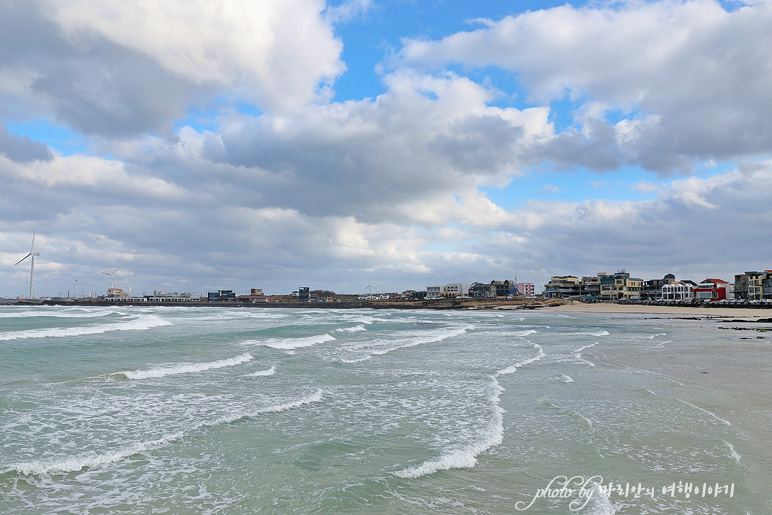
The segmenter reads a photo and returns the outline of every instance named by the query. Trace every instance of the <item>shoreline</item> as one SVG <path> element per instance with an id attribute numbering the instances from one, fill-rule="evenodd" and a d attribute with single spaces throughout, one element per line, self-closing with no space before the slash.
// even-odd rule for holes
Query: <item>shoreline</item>
<path id="1" fill-rule="evenodd" d="M 68 307 L 81 306 L 104 307 L 110 306 L 157 307 L 188 307 L 269 309 L 274 308 L 317 309 L 375 309 L 420 310 L 477 311 L 510 311 L 531 310 L 582 313 L 654 315 L 670 315 L 677 318 L 696 317 L 703 319 L 734 319 L 740 321 L 772 321 L 772 307 L 759 308 L 697 305 L 691 306 L 677 306 L 661 304 L 621 304 L 614 302 L 600 302 L 588 303 L 573 301 L 545 300 L 500 300 L 496 301 L 443 299 L 428 301 L 354 301 L 332 302 L 263 302 L 259 303 L 229 302 L 143 302 L 69 301 L 18 302 L 6 305 L 46 306 L 59 306 Z"/>
<path id="2" fill-rule="evenodd" d="M 708 319 L 727 319 L 753 322 L 762 319 L 767 320 L 772 319 L 772 310 L 740 307 L 713 307 L 695 306 L 691 307 L 677 306 L 634 304 L 620 304 L 608 302 L 602 303 L 582 303 L 573 301 L 559 306 L 546 306 L 542 309 L 546 311 L 560 311 L 578 313 L 634 314 L 647 315 L 679 315 L 678 318 L 691 317 L 696 317 Z"/>

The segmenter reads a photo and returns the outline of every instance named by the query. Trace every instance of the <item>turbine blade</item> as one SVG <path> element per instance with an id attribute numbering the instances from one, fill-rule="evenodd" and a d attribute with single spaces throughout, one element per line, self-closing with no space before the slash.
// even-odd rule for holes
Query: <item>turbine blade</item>
<path id="1" fill-rule="evenodd" d="M 35 234 L 36 230 L 34 228 L 33 231 L 33 235 L 31 247 L 30 252 L 31 255 L 33 252 L 34 246 Z"/>
<path id="2" fill-rule="evenodd" d="M 15 266 L 19 264 L 26 259 L 32 255 L 32 253 L 29 253 L 15 264 Z"/>

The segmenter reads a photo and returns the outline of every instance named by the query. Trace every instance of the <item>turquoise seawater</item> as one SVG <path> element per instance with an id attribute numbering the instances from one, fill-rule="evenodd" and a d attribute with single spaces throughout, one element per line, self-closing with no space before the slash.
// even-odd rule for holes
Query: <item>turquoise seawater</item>
<path id="1" fill-rule="evenodd" d="M 705 514 L 772 513 L 771 452 L 767 448 L 770 423 L 769 341 L 747 331 L 720 330 L 722 323 L 637 316 L 509 311 L 435 311 L 169 307 L 30 307 L 0 307 L 0 513 L 59 513 L 462 513 Z"/>

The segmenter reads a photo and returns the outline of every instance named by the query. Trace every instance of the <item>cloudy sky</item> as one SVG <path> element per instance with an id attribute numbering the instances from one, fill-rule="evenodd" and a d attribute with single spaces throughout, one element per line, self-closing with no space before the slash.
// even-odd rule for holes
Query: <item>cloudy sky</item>
<path id="1" fill-rule="evenodd" d="M 263 288 L 268 293 L 288 293 L 302 286 L 350 293 L 425 289 L 426 285 L 511 278 L 543 285 L 551 275 L 586 275 L 621 269 L 648 280 L 669 273 L 695 280 L 772 267 L 772 1 L 634 1 L 302 0 L 0 0 L 0 296 L 19 297 L 28 290 L 29 260 L 14 266 L 28 251 L 35 230 L 35 296 L 43 297 L 85 291 L 104 292 L 116 267 L 115 285 L 133 292 Z"/>

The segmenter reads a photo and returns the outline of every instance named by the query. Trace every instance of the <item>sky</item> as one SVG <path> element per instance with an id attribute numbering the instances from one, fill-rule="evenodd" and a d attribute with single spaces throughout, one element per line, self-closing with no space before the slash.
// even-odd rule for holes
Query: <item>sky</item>
<path id="1" fill-rule="evenodd" d="M 772 1 L 633 1 L 303 0 L 134 0 L 0 0 L 0 297 L 28 296 L 30 259 L 16 265 L 29 251 L 35 233 L 35 297 L 75 295 L 104 293 L 111 284 L 138 295 L 158 290 L 202 293 L 219 289 L 287 294 L 301 286 L 344 293 L 395 292 L 441 284 L 513 279 L 542 286 L 554 275 L 589 275 L 626 269 L 634 278 L 733 279 L 734 274 L 772 267 Z"/>

